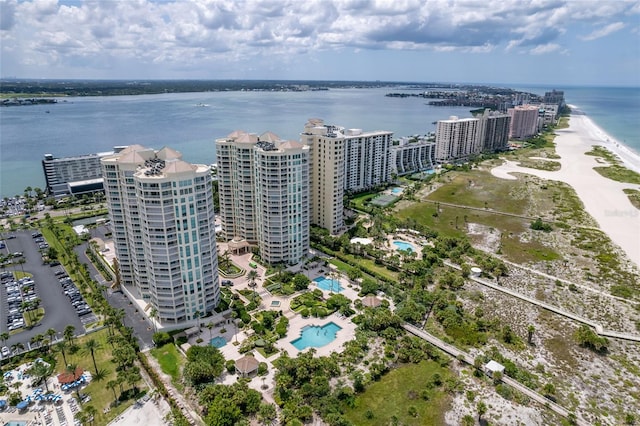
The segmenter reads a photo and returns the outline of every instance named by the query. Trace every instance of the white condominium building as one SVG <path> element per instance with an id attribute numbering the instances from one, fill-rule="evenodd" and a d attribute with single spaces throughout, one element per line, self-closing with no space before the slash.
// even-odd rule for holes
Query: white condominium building
<path id="1" fill-rule="evenodd" d="M 133 144 L 113 156 L 104 157 L 101 161 L 105 185 L 105 193 L 111 219 L 122 288 L 130 296 L 148 302 L 162 326 L 170 328 L 186 325 L 210 312 L 217 306 L 220 297 L 211 175 L 209 166 L 189 164 L 181 159 L 181 154 L 167 147 L 158 151 Z"/>
<path id="2" fill-rule="evenodd" d="M 389 152 L 393 132 L 384 131 L 363 132 L 359 129 L 348 129 L 332 125 L 326 125 L 322 119 L 308 119 L 300 140 L 311 147 L 311 172 L 310 201 L 311 223 L 329 230 L 334 235 L 343 230 L 343 197 L 345 192 L 357 192 L 367 190 L 390 181 L 391 171 L 389 160 Z"/>
<path id="3" fill-rule="evenodd" d="M 307 256 L 309 249 L 309 147 L 299 142 L 283 141 L 275 134 L 267 132 L 259 136 L 237 130 L 225 138 L 216 140 L 216 149 L 220 202 L 220 215 L 222 222 L 222 234 L 225 239 L 237 242 L 243 241 L 258 246 L 261 258 L 269 264 L 296 264 Z"/>
<path id="4" fill-rule="evenodd" d="M 532 105 L 523 105 L 508 109 L 507 113 L 511 116 L 510 133 L 509 137 L 515 139 L 526 139 L 537 134 L 538 130 L 538 123 L 539 107 Z"/>
<path id="5" fill-rule="evenodd" d="M 371 189 L 390 181 L 391 173 L 389 161 L 389 153 L 392 142 L 392 132 L 382 131 L 364 132 L 360 129 L 340 129 L 337 137 L 345 139 L 345 156 L 344 160 L 345 176 L 345 184 L 344 189 L 348 192 L 355 193 Z"/>
<path id="6" fill-rule="evenodd" d="M 460 119 L 456 116 L 452 116 L 447 120 L 442 120 L 438 121 L 436 131 L 436 141 L 435 158 L 437 163 L 444 163 L 461 160 L 468 159 L 471 155 L 480 153 L 482 149 L 478 136 L 480 119 L 474 118 L 468 118 Z"/>
<path id="7" fill-rule="evenodd" d="M 390 160 L 391 172 L 397 175 L 402 175 L 429 170 L 434 168 L 435 152 L 435 139 L 423 137 L 404 137 L 399 140 L 397 145 L 393 145 L 390 150 Z"/>

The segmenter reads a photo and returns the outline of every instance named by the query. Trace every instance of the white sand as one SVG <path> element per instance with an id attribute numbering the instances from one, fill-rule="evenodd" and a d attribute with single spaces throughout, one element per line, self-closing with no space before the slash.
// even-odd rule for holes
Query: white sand
<path id="1" fill-rule="evenodd" d="M 579 113 L 572 114 L 569 123 L 569 128 L 556 131 L 556 151 L 560 156 L 561 169 L 555 172 L 519 167 L 516 163 L 508 161 L 491 171 L 494 176 L 509 179 L 509 173 L 517 172 L 535 175 L 545 179 L 561 181 L 572 186 L 583 203 L 586 211 L 595 219 L 599 226 L 628 256 L 631 261 L 640 267 L 640 211 L 633 206 L 624 192 L 625 188 L 640 189 L 640 185 L 617 182 L 602 176 L 592 168 L 604 165 L 598 162 L 594 156 L 584 155 L 595 145 L 601 145 L 618 155 L 627 168 L 640 172 L 640 156 L 618 142 L 593 123 L 587 116 Z"/>

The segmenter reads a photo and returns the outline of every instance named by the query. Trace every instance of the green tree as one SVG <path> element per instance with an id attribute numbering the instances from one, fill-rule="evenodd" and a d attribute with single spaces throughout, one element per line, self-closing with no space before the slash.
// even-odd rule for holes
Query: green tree
<path id="1" fill-rule="evenodd" d="M 478 413 L 478 421 L 480 424 L 483 415 L 487 413 L 488 408 L 485 402 L 481 401 L 480 400 L 477 404 L 476 408 Z"/>
<path id="2" fill-rule="evenodd" d="M 48 393 L 48 379 L 53 372 L 53 366 L 47 363 L 40 361 L 33 363 L 31 368 L 28 370 L 29 374 L 35 377 L 37 382 L 44 381 L 45 387 Z"/>
<path id="3" fill-rule="evenodd" d="M 72 325 L 67 325 L 64 330 L 63 333 L 64 338 L 71 344 L 73 344 L 74 340 L 75 332 L 75 327 Z"/>
<path id="4" fill-rule="evenodd" d="M 532 339 L 535 332 L 535 328 L 534 326 L 530 324 L 527 328 L 527 340 L 529 345 L 533 344 L 532 343 Z"/>
<path id="5" fill-rule="evenodd" d="M 98 341 L 92 338 L 87 340 L 84 344 L 82 351 L 83 354 L 90 354 L 94 365 L 94 367 L 96 374 L 98 373 L 98 369 L 95 358 L 95 352 L 101 349 L 103 349 L 102 348 Z"/>
<path id="6" fill-rule="evenodd" d="M 277 412 L 275 407 L 273 404 L 265 403 L 261 403 L 258 412 L 258 419 L 262 425 L 270 425 L 276 420 L 277 416 Z"/>

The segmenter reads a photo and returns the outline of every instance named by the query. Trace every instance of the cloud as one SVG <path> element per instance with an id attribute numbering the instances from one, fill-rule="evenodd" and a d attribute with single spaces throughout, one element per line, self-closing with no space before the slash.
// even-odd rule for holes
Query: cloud
<path id="1" fill-rule="evenodd" d="M 625 27 L 625 24 L 621 22 L 617 22 L 607 25 L 600 29 L 596 30 L 589 34 L 585 36 L 581 37 L 582 40 L 589 41 L 595 40 L 606 36 L 622 29 Z"/>
<path id="2" fill-rule="evenodd" d="M 5 0 L 0 2 L 0 30 L 5 31 L 11 30 L 15 23 L 15 18 L 16 0 Z"/>
<path id="3" fill-rule="evenodd" d="M 579 27 L 598 25 L 603 27 L 582 39 L 595 39 L 619 30 L 640 13 L 637 3 L 625 1 L 583 2 L 560 0 L 476 0 L 427 1 L 417 0 L 190 0 L 71 1 L 59 3 L 55 0 L 0 0 L 2 11 L 0 21 L 2 52 L 14 52 L 3 58 L 3 72 L 54 63 L 62 67 L 73 67 L 81 57 L 83 69 L 102 69 L 105 62 L 132 63 L 143 69 L 148 66 L 185 69 L 191 66 L 213 72 L 276 66 L 302 60 L 313 61 L 315 56 L 329 52 L 386 51 L 459 52 L 486 55 L 496 50 L 509 54 L 514 53 L 537 54 L 567 51 Z"/>
<path id="4" fill-rule="evenodd" d="M 559 44 L 553 43 L 550 43 L 542 45 L 538 45 L 530 50 L 529 52 L 534 55 L 538 55 L 550 53 L 558 51 L 562 49 L 562 48 Z"/>

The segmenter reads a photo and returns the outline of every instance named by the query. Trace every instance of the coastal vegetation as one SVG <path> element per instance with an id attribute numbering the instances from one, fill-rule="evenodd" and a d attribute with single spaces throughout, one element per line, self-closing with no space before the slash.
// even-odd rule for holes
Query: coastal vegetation
<path id="1" fill-rule="evenodd" d="M 640 174 L 623 166 L 621 160 L 612 152 L 601 146 L 593 146 L 591 151 L 584 154 L 597 157 L 603 160 L 609 164 L 608 166 L 604 166 L 594 167 L 594 170 L 605 177 L 619 182 L 636 184 L 640 184 Z"/>
<path id="2" fill-rule="evenodd" d="M 623 191 L 628 197 L 633 206 L 640 210 L 640 190 L 632 189 L 624 189 Z"/>

